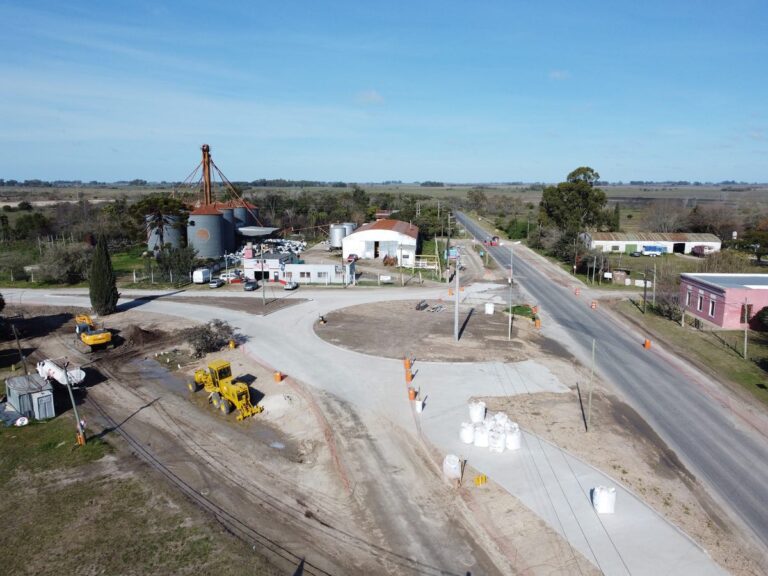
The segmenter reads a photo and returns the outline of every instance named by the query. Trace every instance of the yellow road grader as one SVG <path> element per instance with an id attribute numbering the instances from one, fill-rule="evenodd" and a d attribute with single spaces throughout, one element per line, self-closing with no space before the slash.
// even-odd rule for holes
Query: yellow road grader
<path id="1" fill-rule="evenodd" d="M 230 363 L 224 360 L 216 360 L 208 364 L 207 369 L 203 368 L 195 371 L 193 382 L 188 383 L 189 390 L 195 392 L 202 387 L 209 395 L 209 402 L 223 413 L 228 414 L 234 409 L 238 410 L 237 417 L 238 421 L 262 412 L 263 407 L 251 403 L 249 386 L 245 383 L 233 379 Z"/>

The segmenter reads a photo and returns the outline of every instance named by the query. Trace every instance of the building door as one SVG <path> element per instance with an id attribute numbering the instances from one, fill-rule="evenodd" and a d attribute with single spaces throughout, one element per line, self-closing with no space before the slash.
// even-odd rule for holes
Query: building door
<path id="1" fill-rule="evenodd" d="M 629 253 L 636 252 L 638 249 L 637 244 L 627 244 L 625 250 L 625 252 L 629 254 Z"/>
<path id="2" fill-rule="evenodd" d="M 380 243 L 377 241 L 375 241 L 374 244 L 374 259 L 378 258 L 379 256 L 379 247 Z"/>
<path id="3" fill-rule="evenodd" d="M 278 282 L 279 280 L 279 272 L 275 271 L 274 273 L 273 271 L 273 280 L 274 282 Z"/>
<path id="4" fill-rule="evenodd" d="M 673 246 L 673 253 L 679 253 L 681 254 L 685 252 L 685 243 L 674 243 Z"/>

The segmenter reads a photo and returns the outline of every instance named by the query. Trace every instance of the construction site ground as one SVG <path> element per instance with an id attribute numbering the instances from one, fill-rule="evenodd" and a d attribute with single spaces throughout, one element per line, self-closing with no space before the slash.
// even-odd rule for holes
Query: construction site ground
<path id="1" fill-rule="evenodd" d="M 447 486 L 438 473 L 442 454 L 386 416 L 387 410 L 360 409 L 338 396 L 291 377 L 275 382 L 274 367 L 262 363 L 256 346 L 213 354 L 231 360 L 234 374 L 247 377 L 265 412 L 241 423 L 212 409 L 203 393 L 190 394 L 183 385 L 206 359 L 188 363 L 177 334 L 194 321 L 145 311 L 128 303 L 121 312 L 108 318 L 110 328 L 120 331 L 125 343 L 116 350 L 98 355 L 91 368 L 97 376 L 81 399 L 92 430 L 116 445 L 125 445 L 111 423 L 150 451 L 154 459 L 198 494 L 247 526 L 257 553 L 264 553 L 284 571 L 301 562 L 293 554 L 312 559 L 306 573 L 479 574 L 525 573 L 542 574 L 599 573 L 598 569 L 532 511 L 492 480 L 482 487 L 473 486 L 474 470 L 468 466 L 462 488 Z M 588 372 L 557 342 L 540 336 L 529 319 L 515 319 L 511 343 L 507 338 L 507 317 L 499 313 L 485 315 L 485 300 L 464 299 L 459 325 L 463 327 L 461 346 L 453 341 L 454 314 L 447 295 L 427 301 L 430 307 L 444 305 L 442 312 L 415 311 L 419 299 L 360 304 L 326 313 L 327 324 L 315 323 L 315 334 L 336 346 L 385 358 L 414 357 L 417 384 L 421 367 L 430 362 L 519 362 L 534 359 L 566 387 L 568 391 L 484 398 L 491 410 L 503 410 L 525 428 L 575 454 L 627 486 L 706 549 L 720 565 L 735 574 L 756 574 L 760 569 L 752 549 L 732 526 L 721 523 L 717 505 L 705 494 L 650 428 L 598 381 L 593 401 L 592 430 L 585 433 L 578 383 L 588 382 Z M 61 307 L 20 309 L 45 321 L 34 322 L 24 344 L 35 350 L 31 358 L 76 356 L 71 347 L 72 327 Z M 260 314 L 252 305 L 259 295 L 218 296 L 174 294 L 151 300 L 196 304 L 240 313 Z M 115 454 L 143 470 L 147 466 L 121 448 Z M 507 292 L 503 284 L 490 299 L 499 302 Z M 111 419 L 101 418 L 97 404 Z M 152 472 L 161 483 L 161 472 Z"/>

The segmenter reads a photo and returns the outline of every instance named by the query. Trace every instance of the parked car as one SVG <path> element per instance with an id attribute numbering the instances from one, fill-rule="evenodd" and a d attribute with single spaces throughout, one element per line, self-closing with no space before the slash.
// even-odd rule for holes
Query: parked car
<path id="1" fill-rule="evenodd" d="M 219 274 L 219 279 L 220 279 L 226 282 L 230 282 L 234 280 L 240 280 L 240 274 L 239 270 L 234 270 Z"/>
<path id="2" fill-rule="evenodd" d="M 225 282 L 222 278 L 218 278 L 211 280 L 209 283 L 209 288 L 217 288 L 222 286 L 226 283 Z"/>
<path id="3" fill-rule="evenodd" d="M 691 249 L 691 254 L 698 257 L 705 257 L 711 254 L 715 251 L 713 247 L 706 245 L 696 245 Z"/>
<path id="4" fill-rule="evenodd" d="M 349 254 L 347 258 L 347 262 L 351 262 L 349 263 L 355 262 L 359 259 L 358 255 L 354 254 Z"/>
<path id="5" fill-rule="evenodd" d="M 245 291 L 254 291 L 258 288 L 258 284 L 257 281 L 253 280 L 247 280 L 243 285 L 244 292 Z"/>
<path id="6" fill-rule="evenodd" d="M 286 282 L 283 288 L 285 290 L 294 290 L 298 288 L 299 287 L 298 283 L 294 281 L 289 281 L 291 282 Z"/>
<path id="7" fill-rule="evenodd" d="M 642 256 L 642 252 L 638 251 L 634 251 L 630 253 L 631 258 L 632 257 L 640 257 Z"/>

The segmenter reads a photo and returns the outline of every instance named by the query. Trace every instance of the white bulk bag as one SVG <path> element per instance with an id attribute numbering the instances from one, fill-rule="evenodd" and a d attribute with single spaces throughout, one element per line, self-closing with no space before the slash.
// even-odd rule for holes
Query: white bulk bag
<path id="1" fill-rule="evenodd" d="M 615 510 L 616 495 L 616 491 L 614 487 L 596 486 L 592 492 L 592 501 L 594 509 L 600 514 L 613 514 Z"/>
<path id="2" fill-rule="evenodd" d="M 481 401 L 471 402 L 469 405 L 469 413 L 470 421 L 475 424 L 479 423 L 483 421 L 485 417 L 486 407 L 485 403 Z"/>
<path id="3" fill-rule="evenodd" d="M 516 450 L 520 449 L 521 445 L 522 435 L 520 430 L 517 424 L 511 421 L 506 432 L 506 439 L 505 444 L 507 450 Z"/>
<path id="4" fill-rule="evenodd" d="M 505 448 L 506 436 L 505 432 L 493 431 L 489 433 L 489 451 L 499 453 L 503 453 Z"/>
<path id="5" fill-rule="evenodd" d="M 475 428 L 473 424 L 469 422 L 465 422 L 461 424 L 460 434 L 460 438 L 463 443 L 468 444 L 472 444 L 474 441 L 475 432 Z"/>
<path id="6" fill-rule="evenodd" d="M 444 476 L 448 479 L 460 479 L 461 475 L 461 464 L 460 460 L 458 456 L 452 454 L 448 454 L 444 459 L 443 466 L 443 472 Z"/>
<path id="7" fill-rule="evenodd" d="M 485 448 L 489 446 L 489 435 L 488 431 L 484 425 L 481 424 L 475 427 L 474 436 L 474 446 L 476 447 Z"/>

